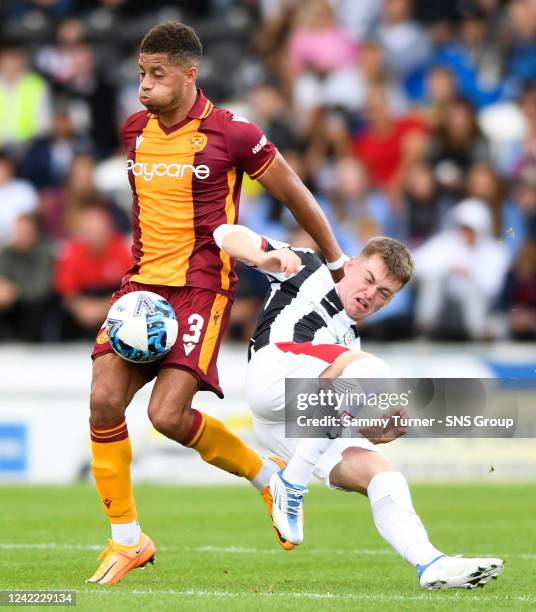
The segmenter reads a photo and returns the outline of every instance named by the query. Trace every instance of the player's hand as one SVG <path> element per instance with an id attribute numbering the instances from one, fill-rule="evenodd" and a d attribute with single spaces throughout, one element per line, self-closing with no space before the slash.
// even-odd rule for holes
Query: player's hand
<path id="1" fill-rule="evenodd" d="M 401 409 L 383 417 L 389 419 L 388 426 L 384 428 L 380 426 L 366 427 L 360 429 L 359 432 L 374 444 L 381 444 L 388 443 L 404 435 L 407 431 L 407 427 L 402 426 L 399 419 L 396 425 L 397 420 L 393 419 L 394 415 L 403 418 L 408 418 L 409 414 L 406 410 Z"/>
<path id="2" fill-rule="evenodd" d="M 282 248 L 267 252 L 263 252 L 256 263 L 257 267 L 268 272 L 281 273 L 285 274 L 287 278 L 297 273 L 302 265 L 301 260 L 298 255 L 288 248 Z"/>

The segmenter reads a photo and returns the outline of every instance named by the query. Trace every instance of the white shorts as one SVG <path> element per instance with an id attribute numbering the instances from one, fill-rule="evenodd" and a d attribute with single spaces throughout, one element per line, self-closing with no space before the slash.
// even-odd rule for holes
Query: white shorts
<path id="1" fill-rule="evenodd" d="M 300 438 L 285 438 L 285 378 L 317 378 L 341 354 L 350 349 L 337 345 L 313 345 L 309 343 L 280 343 L 265 346 L 253 355 L 248 365 L 246 376 L 246 398 L 252 412 L 255 432 L 261 444 L 270 451 L 288 460 L 294 453 Z M 365 438 L 335 439 L 329 449 L 323 454 L 314 471 L 314 475 L 328 487 L 334 488 L 330 481 L 330 472 L 342 459 L 342 453 L 348 447 L 358 447 L 377 452 L 377 446 Z"/>

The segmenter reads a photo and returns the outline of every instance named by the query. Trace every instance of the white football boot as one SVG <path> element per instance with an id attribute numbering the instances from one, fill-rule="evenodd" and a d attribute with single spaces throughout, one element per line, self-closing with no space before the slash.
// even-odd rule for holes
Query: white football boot
<path id="1" fill-rule="evenodd" d="M 270 492 L 273 501 L 272 516 L 273 523 L 276 528 L 284 540 L 296 545 L 303 541 L 303 497 L 307 490 L 306 488 L 299 485 L 294 485 L 284 480 L 282 476 L 283 470 L 272 475 L 269 485 Z"/>
<path id="2" fill-rule="evenodd" d="M 417 566 L 420 584 L 424 589 L 437 589 L 460 588 L 472 589 L 476 587 L 482 587 L 488 582 L 502 574 L 504 561 L 497 558 L 466 558 L 459 556 L 441 556 L 424 566 Z"/>

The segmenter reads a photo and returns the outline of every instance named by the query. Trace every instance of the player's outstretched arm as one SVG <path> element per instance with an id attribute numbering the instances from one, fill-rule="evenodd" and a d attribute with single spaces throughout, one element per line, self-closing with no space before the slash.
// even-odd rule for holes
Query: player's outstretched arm
<path id="1" fill-rule="evenodd" d="M 274 249 L 267 252 L 263 249 L 263 238 L 245 226 L 238 225 L 222 224 L 213 233 L 216 244 L 232 257 L 240 260 L 250 266 L 256 267 L 263 272 L 274 274 L 281 274 L 286 278 L 298 272 L 301 265 L 301 259 L 285 245 L 281 248 Z"/>
<path id="2" fill-rule="evenodd" d="M 340 266 L 329 266 L 336 281 L 342 278 L 345 259 L 325 215 L 311 193 L 281 155 L 277 153 L 274 163 L 270 167 L 258 180 L 274 197 L 285 204 L 298 222 L 310 235 L 315 241 L 321 250 L 328 263 L 340 263 Z"/>

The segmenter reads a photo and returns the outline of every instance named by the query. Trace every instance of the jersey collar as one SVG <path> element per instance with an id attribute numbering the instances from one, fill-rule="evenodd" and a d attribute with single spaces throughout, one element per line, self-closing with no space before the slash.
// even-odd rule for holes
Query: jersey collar
<path id="1" fill-rule="evenodd" d="M 197 98 L 194 104 L 188 113 L 187 117 L 191 119 L 205 119 L 211 112 L 213 108 L 212 102 L 206 98 L 202 90 L 197 88 Z"/>
<path id="2" fill-rule="evenodd" d="M 162 124 L 159 117 L 157 117 L 157 121 L 160 128 L 166 135 L 169 135 L 185 126 L 193 119 L 204 119 L 209 116 L 214 106 L 211 101 L 206 98 L 201 89 L 197 89 L 197 98 L 190 110 L 184 119 L 175 125 L 170 126 L 166 126 Z"/>

